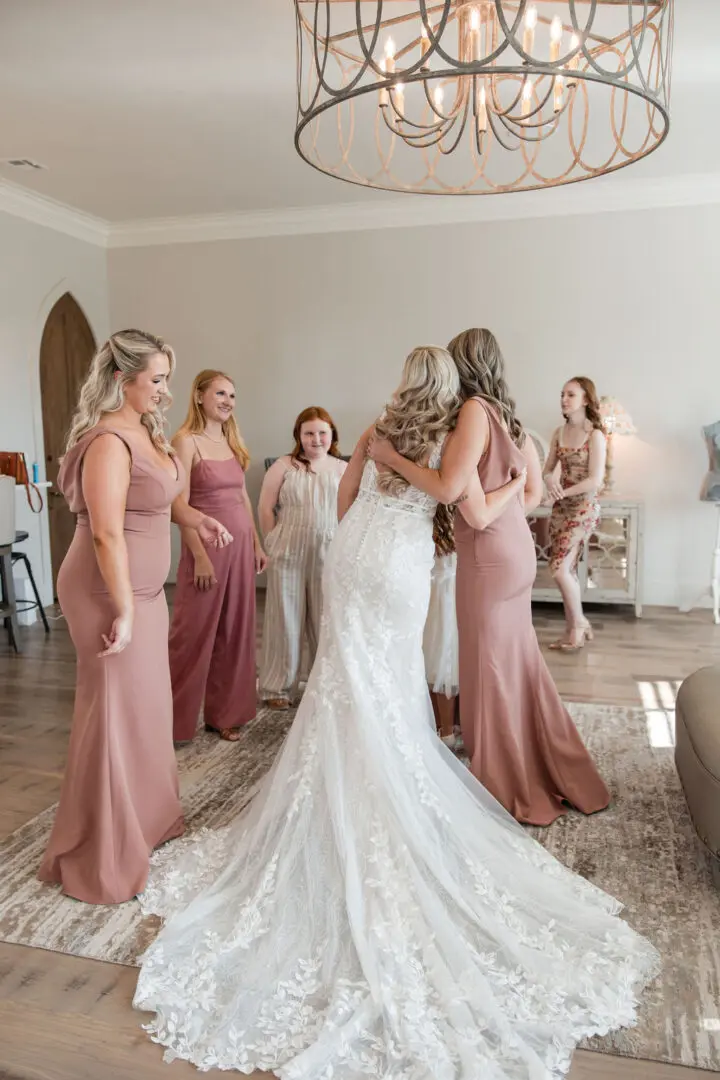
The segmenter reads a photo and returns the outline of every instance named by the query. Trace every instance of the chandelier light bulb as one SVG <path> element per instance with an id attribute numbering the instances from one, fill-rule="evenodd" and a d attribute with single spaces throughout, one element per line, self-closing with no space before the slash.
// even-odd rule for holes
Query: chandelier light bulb
<path id="1" fill-rule="evenodd" d="M 433 94 L 434 106 L 435 110 L 440 113 L 442 112 L 444 93 L 442 86 L 437 86 L 434 90 Z"/>
<path id="2" fill-rule="evenodd" d="M 555 15 L 552 21 L 550 31 L 550 63 L 556 63 L 559 57 L 561 44 L 563 35 L 563 25 L 559 16 Z"/>
<path id="3" fill-rule="evenodd" d="M 525 117 L 529 116 L 533 92 L 533 84 L 531 80 L 527 79 L 523 87 L 522 96 L 522 116 Z"/>
<path id="4" fill-rule="evenodd" d="M 392 37 L 388 37 L 385 46 L 385 60 L 386 58 L 385 68 L 386 72 L 390 74 L 394 73 L 395 69 L 395 44 Z"/>
<path id="5" fill-rule="evenodd" d="M 475 33 L 479 32 L 480 28 L 480 14 L 477 8 L 473 7 L 470 12 L 470 27 L 471 31 Z"/>
<path id="6" fill-rule="evenodd" d="M 523 50 L 528 54 L 532 54 L 534 46 L 535 29 L 537 25 L 538 14 L 535 5 L 530 5 L 527 9 L 525 17 L 525 28 L 523 42 Z"/>

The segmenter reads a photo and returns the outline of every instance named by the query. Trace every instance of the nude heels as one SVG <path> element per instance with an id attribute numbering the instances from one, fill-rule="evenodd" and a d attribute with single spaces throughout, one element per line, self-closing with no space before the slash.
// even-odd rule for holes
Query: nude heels
<path id="1" fill-rule="evenodd" d="M 561 639 L 549 645 L 549 649 L 558 651 L 569 652 L 574 652 L 578 651 L 584 647 L 586 641 L 592 641 L 594 638 L 594 632 L 589 622 L 577 630 L 570 630 L 571 639 L 574 634 L 578 634 L 577 640 L 565 640 Z"/>

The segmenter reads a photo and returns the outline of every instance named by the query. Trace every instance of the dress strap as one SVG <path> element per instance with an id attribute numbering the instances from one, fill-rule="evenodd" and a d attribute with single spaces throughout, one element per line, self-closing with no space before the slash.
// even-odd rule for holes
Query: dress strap
<path id="1" fill-rule="evenodd" d="M 79 458 L 83 459 L 90 444 L 98 437 L 105 434 L 113 434 L 124 443 L 128 451 L 132 464 L 135 460 L 135 454 L 131 442 L 124 433 L 116 429 L 109 427 L 98 425 L 83 436 L 79 442 L 87 440 L 84 444 Z"/>
<path id="2" fill-rule="evenodd" d="M 193 434 L 191 434 L 191 437 L 195 446 L 198 456 L 201 461 L 204 460 L 203 455 L 200 449 L 196 436 Z"/>

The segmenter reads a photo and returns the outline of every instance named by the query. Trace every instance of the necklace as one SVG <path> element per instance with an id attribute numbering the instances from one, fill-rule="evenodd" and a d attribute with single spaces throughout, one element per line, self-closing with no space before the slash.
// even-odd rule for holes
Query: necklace
<path id="1" fill-rule="evenodd" d="M 215 439 L 208 435 L 206 431 L 201 433 L 203 437 L 207 438 L 209 442 L 210 441 L 216 444 L 220 445 L 225 443 L 226 439 L 224 435 L 221 439 Z"/>

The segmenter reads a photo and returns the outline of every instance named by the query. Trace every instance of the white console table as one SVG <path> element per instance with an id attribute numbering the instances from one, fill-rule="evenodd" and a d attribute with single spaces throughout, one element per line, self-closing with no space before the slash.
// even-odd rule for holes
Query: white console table
<path id="1" fill-rule="evenodd" d="M 637 617 L 642 616 L 642 595 L 643 505 L 641 499 L 612 496 L 600 499 L 601 520 L 583 551 L 578 568 L 583 602 L 633 606 Z M 551 507 L 542 505 L 528 514 L 528 520 L 535 542 L 537 561 L 537 575 L 532 594 L 533 601 L 561 603 L 561 595 L 549 571 L 549 521 Z"/>

